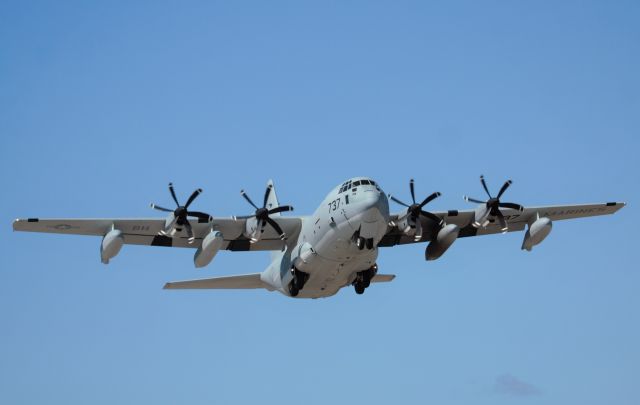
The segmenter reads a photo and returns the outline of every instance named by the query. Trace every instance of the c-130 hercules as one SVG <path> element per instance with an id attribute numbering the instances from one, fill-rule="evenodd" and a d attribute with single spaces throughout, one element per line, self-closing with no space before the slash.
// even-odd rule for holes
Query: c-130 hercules
<path id="1" fill-rule="evenodd" d="M 202 190 L 198 188 L 182 206 L 171 183 L 168 188 L 177 207 L 169 209 L 151 204 L 152 208 L 169 213 L 165 219 L 16 219 L 13 224 L 14 231 L 41 232 L 101 236 L 101 261 L 106 264 L 117 255 L 124 244 L 196 248 L 194 263 L 197 268 L 207 266 L 220 250 L 241 251 L 272 250 L 271 262 L 264 272 L 167 283 L 164 289 L 263 289 L 280 292 L 286 296 L 304 298 L 320 298 L 334 295 L 343 287 L 352 285 L 357 294 L 362 294 L 372 283 L 393 281 L 395 275 L 379 274 L 376 262 L 379 248 L 411 243 L 428 242 L 425 253 L 426 260 L 435 260 L 442 256 L 458 238 L 523 230 L 527 228 L 521 248 L 529 251 L 550 233 L 553 221 L 614 213 L 626 205 L 618 202 L 582 205 L 527 207 L 500 200 L 511 183 L 509 179 L 494 197 L 490 192 L 482 175 L 480 181 L 488 197 L 486 201 L 465 197 L 467 201 L 479 204 L 475 209 L 462 211 L 454 210 L 435 212 L 426 211 L 424 206 L 441 195 L 437 191 L 420 201 L 415 199 L 414 180 L 410 181 L 411 204 L 384 193 L 376 182 L 366 177 L 353 178 L 333 188 L 312 216 L 284 217 L 280 214 L 294 209 L 290 206 L 279 204 L 272 180 L 268 182 L 261 207 L 257 206 L 243 190 L 242 195 L 255 210 L 254 214 L 240 217 L 220 218 L 188 209 Z M 389 214 L 389 199 L 404 207 L 399 213 Z"/>

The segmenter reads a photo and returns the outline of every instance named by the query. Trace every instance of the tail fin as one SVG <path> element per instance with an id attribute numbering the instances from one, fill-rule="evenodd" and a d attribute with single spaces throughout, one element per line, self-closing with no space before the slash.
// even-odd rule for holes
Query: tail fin
<path id="1" fill-rule="evenodd" d="M 271 186 L 272 188 L 271 192 L 267 201 L 267 205 L 266 207 L 267 209 L 271 209 L 275 208 L 279 206 L 279 203 L 275 187 L 273 180 L 270 179 L 267 184 L 267 186 Z M 277 252 L 271 252 L 271 260 L 275 260 L 278 255 L 280 252 L 275 251 Z M 281 216 L 281 213 L 273 213 L 275 214 L 271 214 L 271 216 Z"/>
<path id="2" fill-rule="evenodd" d="M 273 180 L 269 180 L 267 186 L 271 186 L 272 188 L 271 192 L 267 201 L 267 205 L 266 207 L 267 209 L 271 209 L 275 208 L 279 206 L 279 204 Z M 279 216 L 282 214 L 278 213 L 273 213 L 275 214 L 271 214 L 271 216 Z"/>

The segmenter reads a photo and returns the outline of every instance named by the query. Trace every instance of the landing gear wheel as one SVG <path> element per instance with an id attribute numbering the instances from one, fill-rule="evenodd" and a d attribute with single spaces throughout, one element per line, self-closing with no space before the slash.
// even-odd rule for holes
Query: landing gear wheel
<path id="1" fill-rule="evenodd" d="M 366 244 L 366 240 L 364 238 L 360 237 L 358 237 L 356 241 L 356 246 L 357 246 L 359 250 L 363 250 Z"/>
<path id="2" fill-rule="evenodd" d="M 306 273 L 299 270 L 294 267 L 292 267 L 291 271 L 293 278 L 291 282 L 295 287 L 298 291 L 303 289 L 304 286 L 309 278 L 309 274 Z"/>
<path id="3" fill-rule="evenodd" d="M 294 273 L 294 277 L 292 282 L 295 286 L 297 290 L 301 290 L 304 286 L 306 279 L 307 275 L 301 271 L 295 270 Z"/>
<path id="4" fill-rule="evenodd" d="M 362 284 L 358 282 L 357 281 L 354 285 L 354 287 L 356 294 L 360 295 L 364 293 L 365 289 L 365 286 Z"/>
<path id="5" fill-rule="evenodd" d="M 368 239 L 366 239 L 366 247 L 368 250 L 372 250 L 374 246 L 374 239 L 372 238 Z"/>
<path id="6" fill-rule="evenodd" d="M 300 290 L 296 287 L 294 281 L 290 282 L 288 288 L 290 296 L 295 297 L 298 295 L 299 291 Z"/>

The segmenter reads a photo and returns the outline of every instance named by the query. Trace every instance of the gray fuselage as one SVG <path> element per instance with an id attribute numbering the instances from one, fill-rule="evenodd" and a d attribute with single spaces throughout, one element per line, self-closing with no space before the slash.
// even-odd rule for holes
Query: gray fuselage
<path id="1" fill-rule="evenodd" d="M 308 279 L 297 298 L 315 298 L 326 297 L 336 294 L 339 289 L 352 283 L 358 272 L 372 268 L 375 264 L 378 253 L 377 244 L 384 237 L 389 221 L 389 206 L 387 197 L 378 185 L 369 178 L 358 177 L 350 180 L 334 188 L 326 197 L 312 216 L 304 218 L 301 230 L 295 243 L 288 244 L 293 247 L 274 255 L 271 265 L 262 273 L 261 279 L 276 289 L 289 297 L 288 286 L 293 277 L 291 270 L 294 266 L 308 275 Z M 374 242 L 367 248 L 359 248 L 357 241 L 358 237 Z"/>

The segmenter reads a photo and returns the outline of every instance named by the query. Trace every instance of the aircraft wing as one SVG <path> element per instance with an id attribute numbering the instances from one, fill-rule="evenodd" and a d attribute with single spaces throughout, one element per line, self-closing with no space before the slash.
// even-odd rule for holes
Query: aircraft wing
<path id="1" fill-rule="evenodd" d="M 546 217 L 553 221 L 613 214 L 622 208 L 627 204 L 620 202 L 611 202 L 607 203 L 555 206 L 526 207 L 522 212 L 512 209 L 501 208 L 508 225 L 508 232 L 521 231 L 525 229 L 529 221 L 537 216 Z M 474 219 L 474 210 L 451 210 L 433 213 L 444 220 L 446 224 L 454 224 L 460 227 L 459 237 L 466 237 L 502 233 L 499 225 L 493 221 L 484 228 L 476 228 L 471 225 Z M 420 217 L 423 233 L 422 239 L 416 242 L 412 236 L 406 235 L 396 227 L 390 226 L 386 234 L 378 246 L 389 246 L 430 241 L 439 228 L 436 223 L 428 219 Z M 391 215 L 391 221 L 395 221 L 399 215 Z"/>
<path id="2" fill-rule="evenodd" d="M 224 242 L 222 249 L 234 251 L 281 250 L 285 244 L 271 227 L 266 227 L 261 239 L 252 245 L 243 233 L 247 219 L 227 218 L 213 218 L 211 222 L 191 220 L 195 241 L 190 245 L 185 233 L 170 237 L 160 234 L 165 222 L 164 218 L 118 219 L 51 219 L 29 218 L 27 219 L 16 219 L 13 223 L 13 231 L 84 235 L 103 236 L 113 228 L 120 230 L 123 234 L 125 244 L 172 247 L 197 248 L 201 245 L 203 239 L 212 229 L 223 233 Z M 296 236 L 300 231 L 302 219 L 298 217 L 274 217 L 273 220 L 277 222 L 289 238 Z"/>

